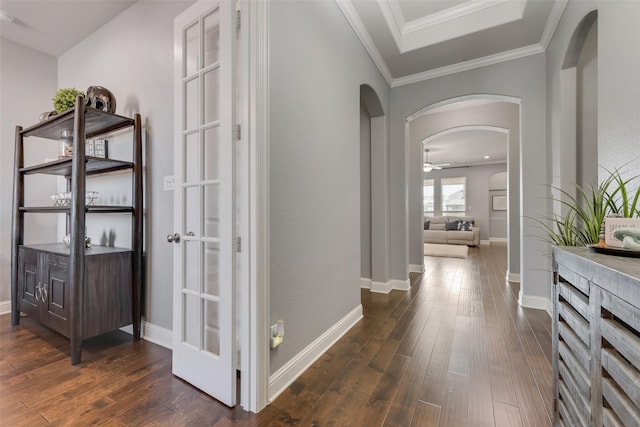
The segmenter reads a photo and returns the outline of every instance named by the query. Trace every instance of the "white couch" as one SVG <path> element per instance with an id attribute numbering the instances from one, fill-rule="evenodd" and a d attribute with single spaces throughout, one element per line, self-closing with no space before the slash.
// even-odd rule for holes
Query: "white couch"
<path id="1" fill-rule="evenodd" d="M 474 246 L 480 245 L 480 229 L 475 222 L 473 217 L 438 216 L 440 217 L 425 217 L 424 222 L 423 239 L 425 243 L 456 244 Z M 473 223 L 470 231 L 460 230 L 458 226 L 461 221 L 469 222 Z"/>

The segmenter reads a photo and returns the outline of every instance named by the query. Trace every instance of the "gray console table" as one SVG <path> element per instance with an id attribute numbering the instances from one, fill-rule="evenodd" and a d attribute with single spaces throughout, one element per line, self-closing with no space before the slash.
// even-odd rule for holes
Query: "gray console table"
<path id="1" fill-rule="evenodd" d="M 595 253 L 587 248 L 562 247 L 553 249 L 554 284 L 553 289 L 553 357 L 555 426 L 640 426 L 640 259 L 621 257 Z"/>

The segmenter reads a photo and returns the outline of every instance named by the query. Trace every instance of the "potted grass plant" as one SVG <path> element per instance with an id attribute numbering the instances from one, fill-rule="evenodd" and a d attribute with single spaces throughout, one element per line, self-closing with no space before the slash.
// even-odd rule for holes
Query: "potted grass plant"
<path id="1" fill-rule="evenodd" d="M 551 186 L 560 193 L 561 197 L 552 199 L 565 207 L 567 212 L 563 215 L 554 215 L 549 218 L 535 220 L 544 233 L 546 241 L 555 246 L 585 246 L 598 243 L 601 239 L 602 225 L 607 216 L 614 215 L 626 218 L 633 218 L 640 217 L 640 188 L 637 184 L 638 175 L 625 179 L 620 173 L 619 169 L 612 171 L 607 171 L 607 178 L 596 186 L 583 187 L 574 183 L 576 191 L 574 195 L 563 189 Z"/>

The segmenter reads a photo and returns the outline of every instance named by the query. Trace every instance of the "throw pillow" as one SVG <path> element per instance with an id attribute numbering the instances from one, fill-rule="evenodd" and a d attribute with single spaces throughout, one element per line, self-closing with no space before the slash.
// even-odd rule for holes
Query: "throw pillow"
<path id="1" fill-rule="evenodd" d="M 475 222 L 471 221 L 459 221 L 457 230 L 458 229 L 460 231 L 472 231 L 473 223 Z"/>
<path id="2" fill-rule="evenodd" d="M 424 230 L 429 230 L 430 221 L 425 221 L 424 224 Z"/>
<path id="3" fill-rule="evenodd" d="M 452 221 L 446 223 L 446 230 L 449 231 L 454 230 L 458 230 L 458 225 L 460 221 Z"/>

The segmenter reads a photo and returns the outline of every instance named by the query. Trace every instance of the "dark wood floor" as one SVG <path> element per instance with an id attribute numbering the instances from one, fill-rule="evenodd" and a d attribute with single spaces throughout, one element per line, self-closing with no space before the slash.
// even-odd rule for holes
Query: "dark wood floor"
<path id="1" fill-rule="evenodd" d="M 270 405 L 257 415 L 238 409 L 229 409 L 171 375 L 171 355 L 169 350 L 145 341 L 133 343 L 127 334 L 116 332 L 85 342 L 82 365 L 70 366 L 67 340 L 27 319 L 13 329 L 8 315 L 0 316 L 0 426 L 80 425 L 101 424 L 112 426 L 225 426 L 415 426 L 549 426 L 552 403 L 550 317 L 544 312 L 520 308 L 517 304 L 518 285 L 505 283 L 506 251 L 505 246 L 470 248 L 468 259 L 426 258 L 426 274 L 413 276 L 410 292 L 394 291 L 387 295 L 361 292 L 365 317 Z"/>

